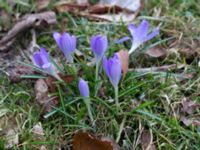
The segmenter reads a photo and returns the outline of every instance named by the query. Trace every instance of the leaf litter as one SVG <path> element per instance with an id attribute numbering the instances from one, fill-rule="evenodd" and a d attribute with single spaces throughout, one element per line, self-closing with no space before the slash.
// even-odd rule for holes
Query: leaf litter
<path id="1" fill-rule="evenodd" d="M 72 149 L 75 150 L 120 150 L 119 144 L 118 146 L 113 140 L 112 140 L 108 138 L 103 137 L 101 138 L 100 139 L 91 134 L 85 132 L 81 132 L 79 133 L 75 133 L 73 137 L 73 144 Z"/>
<path id="2" fill-rule="evenodd" d="M 122 2 L 119 0 L 110 0 L 112 1 L 101 0 L 100 2 L 94 5 L 92 5 L 89 3 L 85 1 L 85 3 L 73 3 L 75 2 L 70 3 L 68 2 L 62 1 L 57 4 L 55 8 L 57 12 L 70 12 L 80 16 L 86 17 L 89 19 L 99 21 L 97 20 L 108 21 L 113 21 L 118 22 L 120 21 L 129 22 L 133 21 L 138 14 L 143 4 L 141 0 L 133 0 L 135 1 L 130 0 L 126 0 Z"/>

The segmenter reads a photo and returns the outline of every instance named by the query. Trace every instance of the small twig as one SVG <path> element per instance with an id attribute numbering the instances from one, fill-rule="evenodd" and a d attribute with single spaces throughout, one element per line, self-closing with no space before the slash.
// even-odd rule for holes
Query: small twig
<path id="1" fill-rule="evenodd" d="M 47 12 L 39 13 L 35 14 L 25 15 L 21 20 L 16 23 L 13 27 L 0 41 L 0 51 L 4 51 L 8 50 L 11 45 L 15 42 L 17 36 L 23 32 L 31 28 L 35 28 L 44 26 L 45 25 L 51 25 L 56 23 L 56 16 L 54 12 L 53 11 L 49 11 Z"/>
<path id="2" fill-rule="evenodd" d="M 134 69 L 132 68 L 128 70 L 130 71 L 143 72 L 158 71 L 167 71 L 173 69 L 174 69 L 178 66 L 176 64 L 173 64 L 169 65 L 156 67 L 146 68 L 139 68 Z M 183 65 L 181 66 L 177 67 L 179 68 L 183 68 L 185 66 Z"/>

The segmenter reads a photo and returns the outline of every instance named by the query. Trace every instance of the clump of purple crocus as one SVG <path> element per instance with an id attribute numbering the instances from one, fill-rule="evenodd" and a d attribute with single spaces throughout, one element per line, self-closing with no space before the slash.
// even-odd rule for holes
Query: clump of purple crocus
<path id="1" fill-rule="evenodd" d="M 54 72 L 53 66 L 49 58 L 49 57 L 48 53 L 47 53 L 45 48 L 40 48 L 40 51 L 35 53 L 34 52 L 33 59 L 34 63 L 41 69 L 45 71 L 47 73 L 54 76 L 55 74 L 55 70 Z"/>
<path id="2" fill-rule="evenodd" d="M 76 49 L 76 37 L 73 35 L 69 35 L 71 34 L 64 32 L 63 34 L 57 33 L 59 32 L 54 32 L 53 35 L 54 39 L 56 42 L 61 51 L 62 51 L 67 59 L 70 63 L 73 63 L 73 54 Z"/>
<path id="3" fill-rule="evenodd" d="M 80 78 L 79 81 L 78 85 L 81 96 L 84 98 L 84 102 L 85 102 L 87 108 L 88 114 L 93 125 L 94 127 L 95 125 L 95 124 L 91 110 L 91 106 L 89 92 L 89 88 L 88 84 L 84 79 Z"/>
<path id="4" fill-rule="evenodd" d="M 154 37 L 159 34 L 159 28 L 156 28 L 153 32 L 149 33 L 148 28 L 149 28 L 149 24 L 147 20 L 143 20 L 139 26 L 135 26 L 134 24 L 129 24 L 128 26 L 128 30 L 130 31 L 132 38 L 126 37 L 123 38 L 116 43 L 120 43 L 127 40 L 131 39 L 132 41 L 132 45 L 130 51 L 129 49 L 129 54 L 131 54 L 133 52 L 141 45 L 145 42 L 152 39 Z"/>
<path id="5" fill-rule="evenodd" d="M 118 56 L 116 52 L 113 57 L 112 57 L 107 60 L 107 59 L 105 56 L 103 59 L 103 66 L 107 76 L 108 76 L 109 79 L 115 90 L 115 99 L 117 107 L 119 107 L 118 98 L 118 86 L 121 76 L 121 74 L 122 70 L 120 61 Z"/>

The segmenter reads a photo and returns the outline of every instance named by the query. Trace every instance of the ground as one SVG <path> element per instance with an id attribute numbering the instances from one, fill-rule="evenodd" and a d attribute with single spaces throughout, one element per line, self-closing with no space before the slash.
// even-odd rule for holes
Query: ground
<path id="1" fill-rule="evenodd" d="M 96 128 L 92 127 L 87 112 L 85 105 L 80 97 L 77 85 L 79 76 L 81 76 L 89 82 L 90 87 L 94 87 L 94 77 L 95 67 L 85 65 L 92 60 L 93 56 L 90 49 L 89 40 L 91 35 L 99 33 L 107 35 L 110 43 L 107 55 L 111 56 L 113 52 L 123 49 L 127 50 L 131 47 L 129 41 L 122 44 L 114 44 L 115 40 L 127 35 L 129 35 L 126 24 L 122 22 L 116 23 L 102 24 L 98 22 L 91 21 L 86 18 L 77 17 L 72 14 L 63 13 L 57 14 L 58 24 L 55 26 L 41 31 L 36 31 L 37 37 L 37 44 L 48 49 L 53 57 L 58 57 L 64 60 L 63 56 L 58 49 L 52 37 L 53 31 L 58 31 L 65 30 L 77 36 L 79 42 L 77 47 L 85 56 L 81 58 L 75 64 L 80 71 L 80 75 L 75 75 L 74 80 L 64 85 L 58 85 L 53 95 L 59 96 L 60 104 L 54 108 L 54 114 L 43 111 L 35 99 L 34 84 L 36 80 L 28 79 L 24 79 L 20 82 L 14 83 L 9 80 L 4 71 L 0 72 L 0 147 L 6 144 L 6 134 L 12 129 L 16 129 L 19 135 L 19 143 L 12 149 L 39 149 L 42 145 L 49 149 L 55 149 L 59 147 L 70 149 L 72 142 L 72 135 L 77 131 L 86 131 L 99 136 L 105 136 L 114 139 L 120 138 L 118 144 L 124 150 L 141 149 L 144 143 L 140 142 L 143 131 L 150 131 L 154 146 L 158 149 L 170 149 L 174 150 L 191 149 L 196 150 L 200 149 L 200 125 L 199 121 L 200 85 L 200 68 L 199 64 L 200 44 L 200 5 L 198 0 L 182 0 L 169 2 L 166 0 L 153 0 L 146 4 L 136 20 L 138 24 L 143 18 L 148 20 L 152 28 L 158 26 L 160 27 L 160 35 L 143 46 L 132 55 L 130 61 L 130 70 L 126 76 L 121 80 L 119 90 L 119 99 L 122 111 L 117 116 L 115 113 L 116 108 L 112 98 L 114 95 L 113 89 L 103 72 L 102 75 L 104 81 L 99 98 L 92 96 L 95 91 L 91 88 L 92 112 L 96 121 Z M 156 42 L 167 54 L 163 57 L 155 58 L 144 53 Z M 137 71 L 138 68 L 144 68 L 165 66 L 175 64 L 174 68 L 167 70 L 151 71 L 145 72 Z M 34 12 L 35 8 L 33 1 L 30 7 L 18 6 L 18 12 L 23 13 Z M 27 36 L 31 41 L 31 33 L 27 32 L 16 44 L 17 50 L 25 43 L 27 43 Z M 34 126 L 40 122 L 44 131 L 44 135 L 34 135 L 32 131 Z M 74 73 L 66 66 L 66 73 Z"/>

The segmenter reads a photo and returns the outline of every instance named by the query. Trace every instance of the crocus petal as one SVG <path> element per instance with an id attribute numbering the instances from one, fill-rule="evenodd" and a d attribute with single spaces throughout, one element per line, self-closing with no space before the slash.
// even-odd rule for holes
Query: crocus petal
<path id="1" fill-rule="evenodd" d="M 72 45 L 71 47 L 70 35 L 68 33 L 64 32 L 61 38 L 62 50 L 64 54 L 68 54 L 72 51 L 71 50 Z"/>
<path id="2" fill-rule="evenodd" d="M 114 42 L 114 43 L 119 44 L 124 42 L 128 40 L 131 40 L 131 38 L 127 36 L 125 37 L 124 37 L 115 41 Z"/>
<path id="3" fill-rule="evenodd" d="M 57 44 L 60 49 L 62 48 L 61 43 L 61 34 L 57 32 L 54 32 L 53 35 L 53 37 Z"/>
<path id="4" fill-rule="evenodd" d="M 45 48 L 40 48 L 40 56 L 43 62 L 43 64 L 50 63 L 50 61 L 48 53 L 47 53 Z"/>
<path id="5" fill-rule="evenodd" d="M 133 24 L 129 24 L 128 27 L 129 32 L 131 33 L 132 37 L 134 37 L 134 36 L 137 31 L 137 27 Z"/>
<path id="6" fill-rule="evenodd" d="M 71 39 L 71 43 L 72 47 L 71 52 L 74 52 L 76 49 L 76 45 L 77 39 L 76 41 L 76 36 L 73 36 L 72 34 Z"/>
<path id="7" fill-rule="evenodd" d="M 106 36 L 102 36 L 102 40 L 103 50 L 102 49 L 103 53 L 104 54 L 107 49 L 108 45 L 108 40 Z"/>
<path id="8" fill-rule="evenodd" d="M 90 40 L 92 52 L 93 52 L 97 63 L 98 62 L 102 59 L 103 55 L 104 56 L 106 49 L 107 51 L 108 41 L 106 36 L 99 35 L 95 35 L 97 36 L 92 36 Z"/>
<path id="9" fill-rule="evenodd" d="M 43 69 L 47 69 L 47 68 L 51 67 L 52 64 L 50 63 L 45 63 L 47 64 L 43 64 L 42 67 Z"/>
<path id="10" fill-rule="evenodd" d="M 85 97 L 89 97 L 89 90 L 88 83 L 84 80 L 81 78 L 80 77 L 79 84 L 78 85 L 81 96 Z"/>
<path id="11" fill-rule="evenodd" d="M 139 26 L 138 25 L 137 34 L 138 38 L 140 38 L 140 39 L 145 37 L 146 35 L 147 37 L 148 31 L 148 25 L 149 27 L 148 22 L 149 21 L 143 20 Z"/>
<path id="12" fill-rule="evenodd" d="M 110 69 L 109 67 L 110 71 L 109 69 L 110 80 L 113 86 L 116 87 L 117 87 L 121 77 L 121 68 L 120 59 L 119 61 L 118 57 L 114 56 L 114 59 L 113 57 L 111 61 L 110 59 L 111 64 L 110 62 Z"/>
<path id="13" fill-rule="evenodd" d="M 146 36 L 148 37 L 145 38 L 145 42 L 152 39 L 154 37 L 159 34 L 159 28 L 156 28 L 153 32 Z"/>
<path id="14" fill-rule="evenodd" d="M 34 62 L 37 66 L 42 67 L 43 63 L 42 59 L 41 58 L 39 53 L 35 53 L 33 56 L 33 58 Z"/>
<path id="15" fill-rule="evenodd" d="M 121 64 L 119 59 L 116 53 L 115 53 L 114 57 L 109 59 L 108 61 L 104 56 L 103 63 L 104 69 L 110 81 L 113 86 L 114 87 L 116 88 L 117 87 L 121 77 Z"/>

